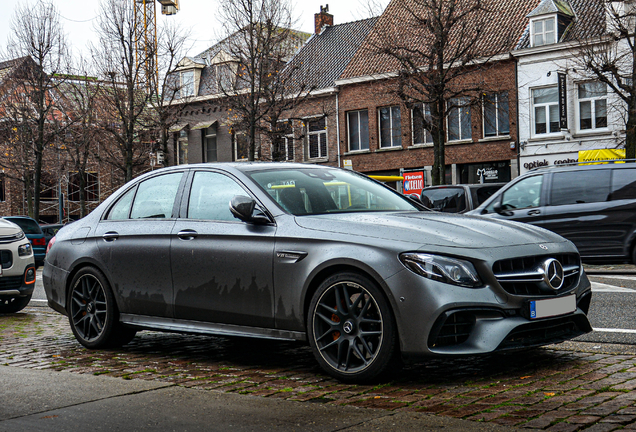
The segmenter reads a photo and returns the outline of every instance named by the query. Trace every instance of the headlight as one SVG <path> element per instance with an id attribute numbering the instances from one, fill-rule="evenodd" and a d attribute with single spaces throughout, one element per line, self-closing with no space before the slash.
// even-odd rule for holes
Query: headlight
<path id="1" fill-rule="evenodd" d="M 469 262 L 464 260 L 436 255 L 421 253 L 401 253 L 400 258 L 401 262 L 410 270 L 424 277 L 442 282 L 465 287 L 475 288 L 483 285 L 474 266 Z"/>
<path id="2" fill-rule="evenodd" d="M 32 247 L 30 243 L 25 243 L 27 244 L 20 245 L 18 248 L 18 255 L 21 256 L 28 256 L 32 254 Z"/>

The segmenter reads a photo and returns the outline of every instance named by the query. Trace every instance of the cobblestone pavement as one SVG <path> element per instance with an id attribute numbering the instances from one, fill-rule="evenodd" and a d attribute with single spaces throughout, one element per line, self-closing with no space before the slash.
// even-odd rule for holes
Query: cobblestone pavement
<path id="1" fill-rule="evenodd" d="M 636 351 L 617 353 L 592 344 L 570 343 L 512 354 L 425 361 L 421 364 L 409 365 L 374 385 L 347 385 L 334 380 L 321 373 L 309 349 L 302 344 L 260 340 L 177 335 L 142 331 L 129 345 L 117 350 L 87 350 L 75 341 L 65 317 L 41 307 L 25 309 L 21 314 L 0 315 L 0 365 L 37 369 L 64 370 L 83 374 L 106 375 L 128 379 L 156 380 L 186 387 L 308 402 L 397 410 L 415 411 L 517 427 L 553 431 L 589 431 L 636 430 Z"/>

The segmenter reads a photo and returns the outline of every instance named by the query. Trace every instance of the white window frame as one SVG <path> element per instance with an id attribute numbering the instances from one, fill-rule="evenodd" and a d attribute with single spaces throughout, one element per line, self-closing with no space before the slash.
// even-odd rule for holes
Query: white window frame
<path id="1" fill-rule="evenodd" d="M 294 135 L 294 126 L 292 120 L 284 119 L 286 120 L 279 120 L 278 123 L 282 123 L 289 122 L 290 128 L 290 132 L 281 136 L 281 139 L 284 147 L 285 157 L 282 161 L 293 161 L 295 160 Z M 292 159 L 289 158 L 289 151 L 290 147 L 292 150 Z M 272 146 L 272 153 L 274 149 L 275 142 Z"/>
<path id="2" fill-rule="evenodd" d="M 532 136 L 539 136 L 543 137 L 558 134 L 560 133 L 560 128 L 556 131 L 550 131 L 550 112 L 554 109 L 557 114 L 557 119 L 559 114 L 558 97 L 556 101 L 536 104 L 535 101 L 534 91 L 552 88 L 558 89 L 557 85 L 550 85 L 552 86 L 540 87 L 530 89 L 531 123 Z M 546 108 L 546 132 L 537 133 L 536 128 L 536 108 L 540 107 Z"/>
<path id="3" fill-rule="evenodd" d="M 555 15 L 552 16 L 536 19 L 531 20 L 530 30 L 531 44 L 532 47 L 535 47 L 553 44 L 558 42 L 557 25 L 557 20 Z M 546 25 L 545 25 L 547 21 L 552 21 L 553 27 L 551 31 L 546 31 Z M 537 44 L 535 40 L 537 36 L 541 36 L 544 41 L 541 43 Z M 536 31 L 536 24 L 539 24 L 540 22 L 542 26 L 542 30 L 539 32 Z M 550 34 L 553 39 L 553 42 L 546 42 Z"/>
<path id="4" fill-rule="evenodd" d="M 348 148 L 350 152 L 356 152 L 369 151 L 369 135 L 368 122 L 369 118 L 368 113 L 368 109 L 359 109 L 359 110 L 346 111 L 347 121 L 347 132 Z M 350 115 L 356 113 L 358 135 L 357 133 L 358 149 L 351 149 L 351 134 Z M 361 130 L 360 113 L 365 112 L 367 113 L 367 138 L 366 147 L 363 148 L 363 144 L 361 141 Z"/>
<path id="5" fill-rule="evenodd" d="M 328 121 L 327 117 L 312 117 L 305 120 L 307 135 L 307 156 L 309 160 L 319 159 L 323 159 L 328 158 Z M 310 132 L 310 122 L 314 121 L 318 121 L 324 119 L 325 124 L 325 128 L 322 130 Z M 311 156 L 311 136 L 317 136 L 318 156 L 314 157 Z M 322 147 L 320 142 L 321 140 L 321 136 L 323 137 L 325 145 L 325 154 L 322 154 Z"/>
<path id="6" fill-rule="evenodd" d="M 470 101 L 468 97 L 456 97 L 448 100 L 447 103 L 451 105 L 446 119 L 447 137 L 447 142 L 451 143 L 472 141 L 472 108 L 470 105 Z M 459 138 L 451 140 L 450 135 L 450 118 L 454 110 L 457 110 L 458 114 L 458 126 Z M 462 136 L 463 126 L 466 121 L 469 123 L 469 137 Z M 468 107 L 468 114 L 464 114 L 462 108 Z"/>
<path id="7" fill-rule="evenodd" d="M 508 92 L 496 92 L 487 94 L 482 97 L 482 134 L 484 138 L 492 138 L 497 137 L 510 136 L 510 102 Z M 495 122 L 494 126 L 495 130 L 495 135 L 486 135 L 486 102 L 486 96 L 495 95 L 495 100 L 494 104 L 495 108 Z M 501 108 L 500 105 L 500 98 L 502 94 L 507 94 L 508 104 L 508 132 L 500 131 L 500 123 L 499 125 Z"/>
<path id="8" fill-rule="evenodd" d="M 195 73 L 194 69 L 187 69 L 189 70 L 184 70 L 180 72 L 180 85 L 179 94 L 181 98 L 190 97 L 195 97 Z M 186 74 L 189 75 L 191 74 L 191 82 L 189 78 L 186 78 Z"/>
<path id="9" fill-rule="evenodd" d="M 422 121 L 422 135 L 424 138 L 424 142 L 416 142 L 415 137 L 415 110 L 418 105 L 421 109 L 422 114 L 424 118 L 428 117 L 430 119 L 431 116 L 430 111 L 430 105 L 427 103 L 417 103 L 411 110 L 411 120 L 412 142 L 413 145 L 433 145 L 433 139 L 432 135 L 430 131 L 424 127 L 424 123 Z"/>
<path id="10" fill-rule="evenodd" d="M 608 129 L 608 94 L 607 86 L 605 83 L 605 89 L 606 91 L 604 95 L 600 96 L 584 98 L 580 98 L 580 85 L 595 83 L 604 84 L 598 81 L 589 81 L 585 82 L 580 82 L 576 83 L 576 92 L 577 102 L 576 107 L 577 111 L 576 126 L 578 131 L 582 132 L 599 131 L 603 131 Z M 581 126 L 581 102 L 590 102 L 591 118 L 592 124 L 590 128 L 583 129 Z M 596 101 L 600 100 L 605 100 L 605 110 L 606 126 L 596 127 L 596 111 L 597 107 Z"/>
<path id="11" fill-rule="evenodd" d="M 402 147 L 401 132 L 401 107 L 398 105 L 393 105 L 391 106 L 386 106 L 378 108 L 377 111 L 378 136 L 379 148 L 397 148 Z M 390 143 L 384 143 L 382 140 L 382 132 L 381 111 L 387 109 L 389 114 L 389 129 Z M 396 129 L 395 124 L 396 122 L 394 118 L 393 111 L 396 107 L 400 115 L 397 121 L 397 128 L 399 131 L 398 135 L 399 137 L 399 143 L 394 143 L 394 136 L 395 138 L 394 130 Z"/>

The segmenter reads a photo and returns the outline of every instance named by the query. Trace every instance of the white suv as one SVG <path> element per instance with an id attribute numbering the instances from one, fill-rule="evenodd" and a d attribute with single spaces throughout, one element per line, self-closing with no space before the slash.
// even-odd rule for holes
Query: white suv
<path id="1" fill-rule="evenodd" d="M 20 311 L 29 303 L 35 286 L 36 270 L 32 246 L 20 227 L 11 222 L 0 218 L 0 313 L 14 313 Z"/>

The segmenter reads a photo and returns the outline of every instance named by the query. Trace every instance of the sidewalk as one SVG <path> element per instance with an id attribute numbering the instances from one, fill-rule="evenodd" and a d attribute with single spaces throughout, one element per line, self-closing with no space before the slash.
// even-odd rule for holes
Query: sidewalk
<path id="1" fill-rule="evenodd" d="M 609 431 L 621 428 L 636 430 L 636 352 L 633 346 L 609 346 L 573 342 L 514 354 L 431 360 L 408 367 L 373 385 L 345 385 L 322 374 L 308 348 L 298 343 L 177 335 L 142 331 L 130 344 L 119 350 L 86 350 L 75 341 L 65 318 L 44 308 L 26 308 L 25 313 L 0 317 L 0 365 L 33 371 L 46 370 L 54 376 L 111 377 L 121 381 L 165 385 L 187 398 L 198 398 L 200 394 L 236 394 L 254 397 L 236 400 L 239 405 L 252 403 L 255 399 L 271 402 L 284 400 L 308 407 L 321 406 L 329 410 L 364 408 L 378 409 L 382 412 L 431 421 L 425 414 L 436 414 L 435 420 L 463 419 L 474 422 L 461 425 L 477 425 L 481 431 L 486 424 L 553 431 Z M 5 401 L 15 388 L 0 370 L 3 389 L 9 389 L 1 399 Z M 360 410 L 372 418 L 377 411 Z M 366 431 L 374 426 L 363 423 Z M 196 393 L 184 392 L 196 388 Z M 183 405 L 179 395 L 178 406 Z"/>

